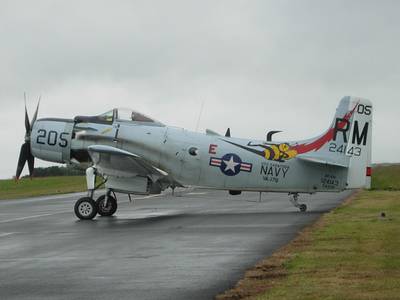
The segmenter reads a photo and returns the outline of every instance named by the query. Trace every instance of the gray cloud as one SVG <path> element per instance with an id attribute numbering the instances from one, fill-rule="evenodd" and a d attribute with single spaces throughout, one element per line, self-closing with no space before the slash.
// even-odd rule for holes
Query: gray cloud
<path id="1" fill-rule="evenodd" d="M 0 177 L 9 177 L 14 171 L 20 144 L 23 138 L 23 92 L 27 91 L 31 97 L 29 103 L 32 111 L 36 96 L 43 95 L 41 115 L 72 116 L 79 114 L 99 113 L 115 106 L 125 106 L 140 109 L 166 123 L 194 129 L 201 101 L 206 101 L 200 128 L 210 127 L 223 132 L 227 126 L 231 126 L 235 135 L 263 138 L 267 129 L 283 129 L 282 138 L 305 138 L 319 133 L 326 128 L 341 97 L 348 94 L 369 98 L 373 101 L 376 109 L 374 126 L 373 161 L 396 161 L 400 146 L 395 134 L 400 129 L 396 120 L 400 107 L 398 87 L 400 80 L 399 45 L 398 41 L 400 22 L 397 16 L 400 6 L 397 1 L 123 1 L 116 2 L 105 1 L 0 1 L 0 99 L 4 116 L 0 121 L 2 139 L 7 141 L 0 151 L 2 159 Z"/>

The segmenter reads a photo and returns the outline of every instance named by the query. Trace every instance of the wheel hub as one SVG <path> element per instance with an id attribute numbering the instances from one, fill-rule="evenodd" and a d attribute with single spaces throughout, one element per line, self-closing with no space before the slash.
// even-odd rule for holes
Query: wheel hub
<path id="1" fill-rule="evenodd" d="M 106 201 L 102 200 L 99 206 L 100 209 L 101 207 L 101 210 L 105 212 L 109 212 L 110 211 L 112 207 L 110 202 L 108 201 L 107 205 L 106 207 L 105 202 Z"/>
<path id="2" fill-rule="evenodd" d="M 86 202 L 82 202 L 79 206 L 78 209 L 82 216 L 88 216 L 92 213 L 93 209 L 91 205 L 90 204 Z"/>

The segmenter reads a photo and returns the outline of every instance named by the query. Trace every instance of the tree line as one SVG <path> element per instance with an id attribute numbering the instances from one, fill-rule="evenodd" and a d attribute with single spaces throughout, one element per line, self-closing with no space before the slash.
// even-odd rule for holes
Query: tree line
<path id="1" fill-rule="evenodd" d="M 72 166 L 69 165 L 65 166 L 58 166 L 44 167 L 46 168 L 41 167 L 35 168 L 33 173 L 33 177 L 41 177 L 62 176 L 80 176 L 85 175 L 85 170 L 83 170 L 75 166 Z M 29 177 L 29 175 L 27 175 L 23 177 Z"/>

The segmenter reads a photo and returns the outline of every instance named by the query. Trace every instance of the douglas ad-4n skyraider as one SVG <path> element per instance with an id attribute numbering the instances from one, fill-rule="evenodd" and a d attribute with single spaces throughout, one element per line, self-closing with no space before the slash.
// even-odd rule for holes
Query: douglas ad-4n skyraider
<path id="1" fill-rule="evenodd" d="M 117 201 L 115 193 L 136 194 L 144 195 L 157 194 L 168 188 L 195 186 L 229 191 L 232 195 L 239 194 L 243 191 L 268 192 L 287 192 L 293 205 L 304 212 L 307 206 L 298 202 L 298 193 L 335 192 L 366 187 L 370 188 L 371 163 L 372 104 L 369 100 L 353 97 L 344 97 L 338 107 L 332 123 L 328 130 L 318 137 L 306 140 L 287 142 L 258 141 L 231 137 L 228 129 L 226 136 L 219 135 L 210 130 L 203 134 L 165 125 L 136 111 L 115 109 L 98 116 L 78 116 L 73 119 L 42 118 L 37 120 L 37 108 L 31 124 L 26 110 L 25 119 L 26 135 L 21 150 L 16 175 L 18 179 L 27 161 L 31 176 L 34 168 L 34 157 L 47 161 L 59 163 L 76 164 L 86 169 L 88 196 L 78 200 L 75 205 L 75 215 L 81 219 L 92 219 L 98 214 L 102 216 L 111 216 L 117 211 Z M 94 191 L 98 188 L 95 184 L 97 175 L 105 181 L 105 194 L 94 201 Z"/>

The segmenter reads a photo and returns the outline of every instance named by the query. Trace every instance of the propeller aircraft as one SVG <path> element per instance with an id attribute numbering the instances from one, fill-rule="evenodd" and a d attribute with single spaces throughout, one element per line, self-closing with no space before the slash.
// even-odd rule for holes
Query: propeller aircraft
<path id="1" fill-rule="evenodd" d="M 166 125 L 134 110 L 114 109 L 98 116 L 77 116 L 73 119 L 47 118 L 37 119 L 39 104 L 30 122 L 25 104 L 25 141 L 21 148 L 16 174 L 16 179 L 20 176 L 27 161 L 31 177 L 34 170 L 34 158 L 57 163 L 78 165 L 86 170 L 87 196 L 77 200 L 74 209 L 76 215 L 79 219 L 88 220 L 92 219 L 98 214 L 102 216 L 111 216 L 117 211 L 117 200 L 116 193 L 145 195 L 158 194 L 168 188 L 192 186 L 223 190 L 227 190 L 232 195 L 237 195 L 243 191 L 266 192 L 284 192 L 289 194 L 289 200 L 301 211 L 306 211 L 306 205 L 298 202 L 299 193 L 338 192 L 348 189 L 369 188 L 371 183 L 371 153 L 372 105 L 369 100 L 356 97 L 345 96 L 340 102 L 331 125 L 323 134 L 311 139 L 296 141 L 272 141 L 272 135 L 278 131 L 271 131 L 266 140 L 254 140 L 231 137 L 230 128 L 224 136 L 210 130 L 204 134 Z M 96 177 L 102 177 L 106 193 L 95 200 L 93 192 L 100 187 L 95 185 Z"/>

